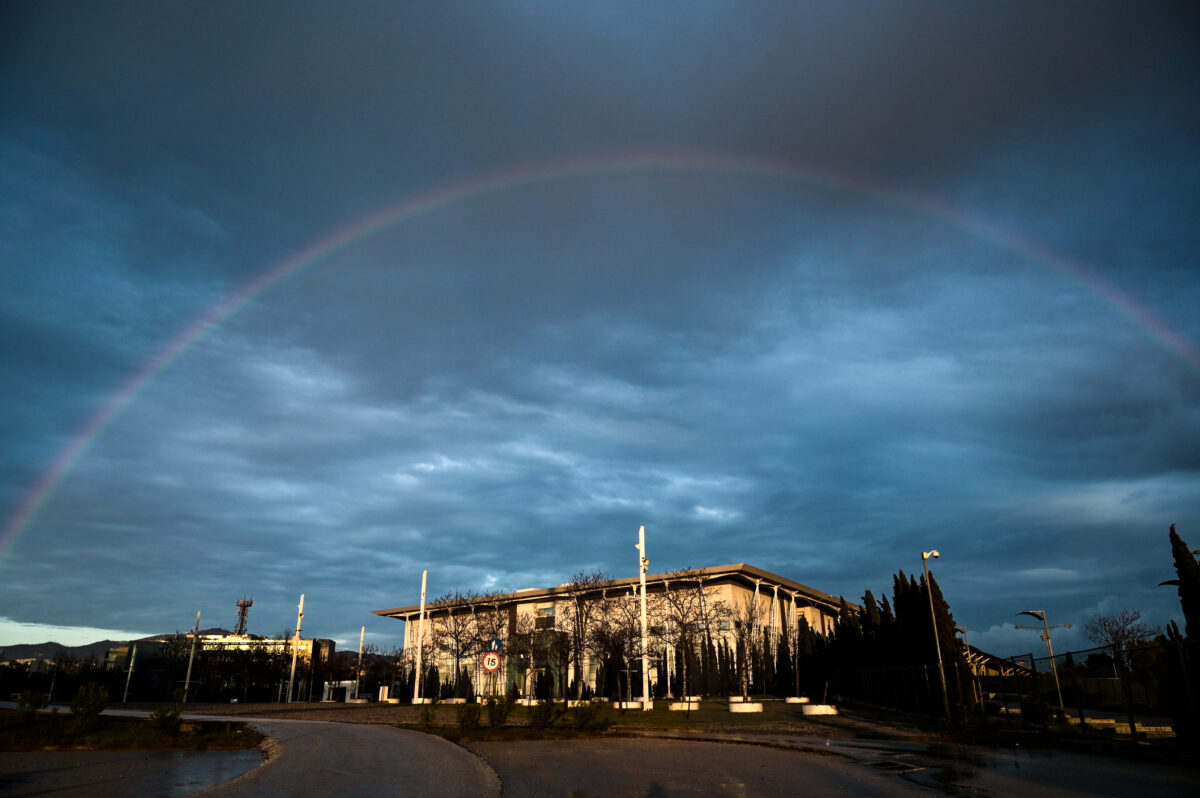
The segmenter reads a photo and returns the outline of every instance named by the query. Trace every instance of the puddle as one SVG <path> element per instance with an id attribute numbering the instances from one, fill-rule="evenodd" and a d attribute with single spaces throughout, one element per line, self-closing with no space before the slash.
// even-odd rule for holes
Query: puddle
<path id="1" fill-rule="evenodd" d="M 15 796 L 44 796 L 52 794 L 61 798 L 92 798 L 97 795 L 147 795 L 168 798 L 183 798 L 230 781 L 259 766 L 264 760 L 261 751 L 251 749 L 226 751 L 65 751 L 0 753 L 0 794 Z"/>
<path id="2" fill-rule="evenodd" d="M 166 761 L 158 764 L 163 768 L 160 794 L 170 798 L 182 798 L 229 781 L 249 771 L 263 762 L 263 756 L 257 749 L 230 751 L 174 751 L 160 752 Z"/>

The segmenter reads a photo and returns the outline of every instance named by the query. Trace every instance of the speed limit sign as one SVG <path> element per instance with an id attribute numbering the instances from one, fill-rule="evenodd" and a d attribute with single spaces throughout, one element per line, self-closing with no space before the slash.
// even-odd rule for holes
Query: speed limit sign
<path id="1" fill-rule="evenodd" d="M 500 668 L 501 660 L 500 656 L 497 652 L 491 651 L 486 651 L 481 658 L 481 665 L 484 670 L 488 672 L 495 672 Z"/>

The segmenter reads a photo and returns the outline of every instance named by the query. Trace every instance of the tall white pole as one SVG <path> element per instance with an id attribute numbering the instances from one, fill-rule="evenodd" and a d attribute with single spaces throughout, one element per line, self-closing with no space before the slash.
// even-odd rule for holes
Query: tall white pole
<path id="1" fill-rule="evenodd" d="M 644 525 L 639 528 L 639 542 L 636 547 L 639 551 L 640 591 L 641 641 L 643 711 L 649 711 L 652 707 L 650 701 L 647 640 L 646 576 L 649 561 L 646 555 L 645 532 Z"/>
<path id="2" fill-rule="evenodd" d="M 302 620 L 303 617 L 304 595 L 302 593 L 298 607 L 298 618 L 293 643 L 293 655 L 288 686 L 288 703 L 293 702 L 293 691 L 294 677 L 296 668 Z"/>
<path id="3" fill-rule="evenodd" d="M 190 679 L 196 645 L 201 614 L 198 610 L 192 637 L 192 642 L 189 657 L 188 669 L 185 678 L 185 686 L 184 690 L 183 703 L 186 703 L 188 694 L 190 687 Z"/>
<path id="4" fill-rule="evenodd" d="M 358 663 L 356 673 L 356 683 L 354 696 L 357 700 L 360 687 L 362 664 L 363 650 L 365 634 L 365 625 L 361 627 L 360 638 L 360 644 L 358 654 Z"/>
<path id="5" fill-rule="evenodd" d="M 935 641 L 935 649 L 937 656 L 940 682 L 944 706 L 944 711 L 947 723 L 951 723 L 951 715 L 945 678 L 944 667 L 940 647 L 940 637 L 937 625 L 937 617 L 935 612 L 932 591 L 932 583 L 928 569 L 928 559 L 932 557 L 936 558 L 940 556 L 937 550 L 922 553 L 922 557 L 926 586 L 929 599 L 931 619 Z"/>
<path id="6" fill-rule="evenodd" d="M 414 683 L 413 703 L 419 703 L 422 677 L 422 652 L 426 595 L 427 569 L 422 574 L 419 621 L 417 637 L 416 669 Z"/>
<path id="7" fill-rule="evenodd" d="M 127 701 L 131 677 L 137 650 L 137 644 L 134 642 L 132 649 L 128 670 L 126 684 L 122 703 L 126 703 Z"/>

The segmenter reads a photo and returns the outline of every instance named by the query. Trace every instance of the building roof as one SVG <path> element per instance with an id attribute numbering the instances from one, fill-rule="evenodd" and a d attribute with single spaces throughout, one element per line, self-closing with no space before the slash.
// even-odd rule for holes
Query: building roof
<path id="1" fill-rule="evenodd" d="M 649 575 L 646 578 L 648 587 L 668 581 L 684 581 L 695 575 L 700 575 L 707 581 L 715 583 L 734 581 L 752 587 L 757 581 L 772 587 L 778 586 L 781 592 L 793 595 L 825 610 L 836 612 L 841 602 L 840 598 L 745 563 L 732 564 Z M 509 604 L 539 602 L 568 594 L 573 590 L 569 582 L 550 588 L 523 589 L 516 592 L 472 597 L 468 604 Z M 419 604 L 372 611 L 377 615 L 405 620 L 415 617 L 421 612 Z M 599 593 L 603 590 L 619 589 L 639 584 L 640 577 L 612 579 L 597 585 L 590 592 Z M 447 606 L 447 602 L 426 604 L 426 613 Z"/>

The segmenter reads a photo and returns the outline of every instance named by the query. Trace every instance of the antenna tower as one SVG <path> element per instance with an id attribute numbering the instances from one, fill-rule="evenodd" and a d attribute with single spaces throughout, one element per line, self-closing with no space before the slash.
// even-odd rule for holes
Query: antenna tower
<path id="1" fill-rule="evenodd" d="M 233 634 L 236 636 L 245 636 L 247 633 L 247 622 L 249 610 L 253 603 L 252 599 L 244 597 L 236 602 L 238 609 L 238 618 L 237 625 Z"/>

